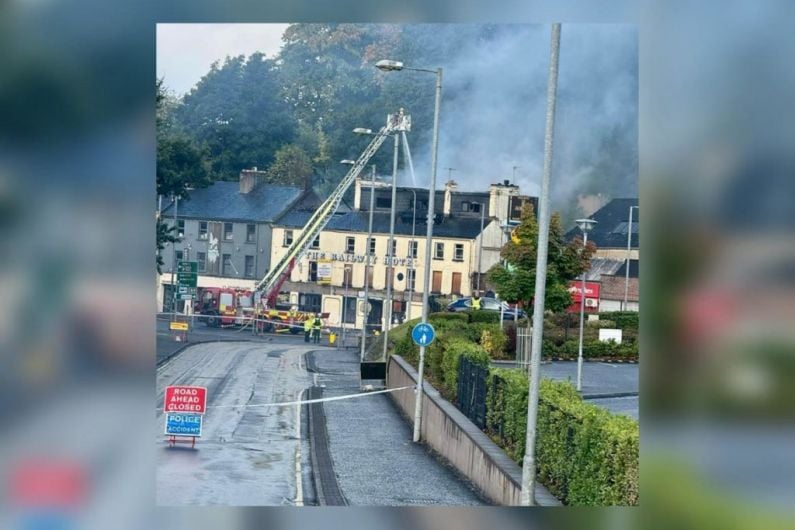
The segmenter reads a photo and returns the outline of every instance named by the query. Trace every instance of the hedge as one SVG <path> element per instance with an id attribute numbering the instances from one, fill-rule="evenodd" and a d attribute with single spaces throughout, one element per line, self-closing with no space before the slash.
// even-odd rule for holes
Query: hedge
<path id="1" fill-rule="evenodd" d="M 465 313 L 469 315 L 469 321 L 472 323 L 494 323 L 499 324 L 500 320 L 500 313 L 497 311 L 491 311 L 482 310 L 478 311 L 470 311 Z"/>
<path id="2" fill-rule="evenodd" d="M 626 341 L 618 344 L 613 341 L 604 342 L 599 340 L 584 340 L 583 347 L 583 358 L 602 358 L 611 359 L 634 360 L 638 360 L 638 343 Z M 578 339 L 570 339 L 562 344 L 558 344 L 553 340 L 543 339 L 543 355 L 549 357 L 574 358 L 578 357 L 579 345 Z"/>
<path id="3" fill-rule="evenodd" d="M 616 327 L 620 329 L 631 329 L 637 331 L 639 327 L 639 313 L 630 311 L 618 311 L 614 312 L 607 312 L 599 313 L 599 319 L 609 320 L 615 322 Z"/>
<path id="4" fill-rule="evenodd" d="M 459 365 L 462 356 L 467 358 L 474 363 L 483 367 L 489 367 L 489 356 L 481 347 L 463 338 L 451 338 L 445 345 L 442 362 L 442 384 L 445 391 L 445 395 L 451 402 L 455 402 L 457 397 Z"/>
<path id="5" fill-rule="evenodd" d="M 556 495 L 569 505 L 638 505 L 638 484 L 639 432 L 637 422 L 628 417 L 616 415 L 583 401 L 570 383 L 542 380 L 540 388 L 537 431 L 537 458 L 539 479 Z M 521 465 L 525 450 L 528 378 L 524 372 L 514 370 L 492 369 L 488 384 L 487 419 L 487 430 L 506 451 L 511 458 Z"/>

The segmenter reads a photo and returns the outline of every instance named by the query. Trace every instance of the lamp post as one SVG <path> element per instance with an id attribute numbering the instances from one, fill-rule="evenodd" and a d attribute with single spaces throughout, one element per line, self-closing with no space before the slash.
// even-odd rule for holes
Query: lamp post
<path id="1" fill-rule="evenodd" d="M 436 75 L 436 83 L 434 117 L 432 149 L 431 176 L 429 191 L 427 226 L 426 238 L 425 271 L 423 282 L 422 322 L 427 323 L 429 304 L 430 259 L 433 233 L 434 205 L 437 165 L 439 122 L 443 72 L 442 67 L 435 70 L 405 67 L 402 62 L 390 60 L 382 60 L 377 62 L 375 66 L 383 71 L 399 71 L 404 69 L 432 73 Z M 419 442 L 422 405 L 425 347 L 421 345 L 418 372 L 418 380 L 415 398 L 415 412 L 413 434 L 413 442 Z"/>
<path id="2" fill-rule="evenodd" d="M 629 274 L 631 250 L 631 240 L 633 217 L 633 209 L 638 209 L 640 206 L 630 206 L 629 211 L 629 222 L 627 230 L 627 249 L 625 279 L 625 286 L 623 304 L 623 311 L 627 311 L 628 299 Z"/>
<path id="3" fill-rule="evenodd" d="M 417 272 L 413 265 L 416 256 L 413 252 L 415 241 L 416 204 L 416 192 L 412 187 L 411 191 L 413 195 L 413 205 L 412 228 L 412 234 L 409 252 L 410 265 L 409 270 L 414 273 Z M 414 287 L 415 278 L 411 276 L 409 283 L 409 291 L 406 321 L 411 320 L 411 309 Z"/>
<path id="4" fill-rule="evenodd" d="M 586 299 L 586 272 L 582 273 L 581 289 L 579 335 L 577 374 L 577 391 L 581 391 L 583 359 L 583 345 L 584 323 L 584 310 Z M 579 219 L 575 221 L 577 225 L 583 233 L 583 253 L 587 247 L 588 233 L 597 222 L 591 219 Z"/>
<path id="5" fill-rule="evenodd" d="M 175 270 L 177 266 L 176 257 L 176 242 L 172 242 L 172 267 L 171 274 L 172 300 L 171 305 L 172 321 L 176 319 L 178 288 L 175 284 Z M 178 226 L 178 203 L 179 197 L 175 194 L 173 197 L 174 208 L 173 223 L 174 229 L 179 237 Z"/>
<path id="6" fill-rule="evenodd" d="M 480 283 L 482 272 L 482 259 L 483 237 L 484 223 L 485 203 L 479 203 L 481 211 L 481 220 L 479 242 L 478 260 L 477 283 L 477 291 L 480 292 Z"/>
<path id="7" fill-rule="evenodd" d="M 349 278 L 346 278 L 344 264 L 343 267 L 343 281 L 345 285 L 345 289 L 343 295 L 343 301 L 340 321 L 341 333 L 340 341 L 344 350 L 345 347 L 345 338 L 346 332 L 345 319 L 347 307 L 348 292 L 349 282 Z M 354 165 L 356 161 L 345 159 L 339 162 L 344 165 Z"/>
<path id="8" fill-rule="evenodd" d="M 387 250 L 387 267 L 386 298 L 387 306 L 385 314 L 385 322 L 383 344 L 383 359 L 387 361 L 388 335 L 392 324 L 393 304 L 394 250 L 395 244 L 394 233 L 396 202 L 396 184 L 398 164 L 399 136 L 396 132 L 394 137 L 393 168 L 391 194 L 390 229 Z"/>

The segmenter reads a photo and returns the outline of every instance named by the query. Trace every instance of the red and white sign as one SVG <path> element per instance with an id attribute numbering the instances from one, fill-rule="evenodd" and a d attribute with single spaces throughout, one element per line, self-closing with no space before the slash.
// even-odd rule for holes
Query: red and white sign
<path id="1" fill-rule="evenodd" d="M 598 312 L 600 292 L 600 283 L 585 281 L 585 312 Z M 566 310 L 571 313 L 579 313 L 582 296 L 582 281 L 571 281 L 568 290 L 572 298 L 572 305 Z"/>
<path id="2" fill-rule="evenodd" d="M 205 387 L 189 386 L 166 386 L 164 408 L 164 412 L 176 412 L 204 414 L 206 407 L 206 397 L 207 391 Z"/>

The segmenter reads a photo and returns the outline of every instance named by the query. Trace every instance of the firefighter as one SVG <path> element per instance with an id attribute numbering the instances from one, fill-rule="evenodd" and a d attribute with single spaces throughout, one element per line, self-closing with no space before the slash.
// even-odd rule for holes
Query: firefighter
<path id="1" fill-rule="evenodd" d="M 308 316 L 304 322 L 304 326 L 305 342 L 310 342 L 310 337 L 312 332 L 313 326 L 313 318 L 309 317 Z"/>
<path id="2" fill-rule="evenodd" d="M 319 343 L 322 325 L 321 314 L 317 313 L 312 324 L 313 338 L 314 343 Z"/>
<path id="3" fill-rule="evenodd" d="M 478 291 L 475 291 L 471 302 L 472 307 L 473 308 L 471 309 L 476 311 L 481 309 L 481 299 L 480 295 Z"/>

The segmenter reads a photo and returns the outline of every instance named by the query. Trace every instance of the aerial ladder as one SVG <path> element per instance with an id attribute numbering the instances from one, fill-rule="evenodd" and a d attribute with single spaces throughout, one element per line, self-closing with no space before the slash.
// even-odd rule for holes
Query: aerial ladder
<path id="1" fill-rule="evenodd" d="M 277 297 L 283 284 L 289 277 L 297 261 L 301 259 L 315 239 L 333 217 L 345 193 L 389 135 L 408 132 L 411 126 L 411 118 L 400 109 L 399 113 L 389 114 L 387 118 L 387 124 L 376 133 L 368 146 L 362 153 L 336 188 L 314 213 L 303 228 L 300 235 L 296 238 L 282 257 L 268 272 L 264 278 L 257 283 L 256 289 L 262 299 L 266 301 L 268 307 L 275 307 Z"/>

